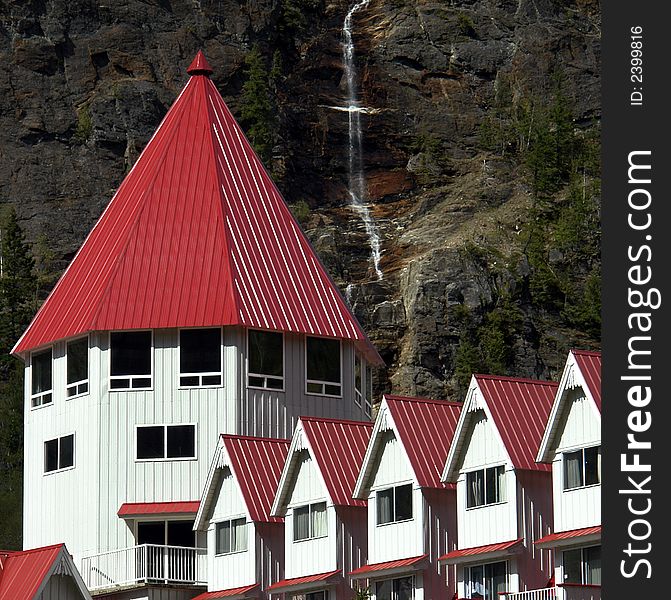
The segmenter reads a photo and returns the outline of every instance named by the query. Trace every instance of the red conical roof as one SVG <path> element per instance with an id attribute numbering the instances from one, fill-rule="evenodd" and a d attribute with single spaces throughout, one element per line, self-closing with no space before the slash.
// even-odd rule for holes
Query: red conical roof
<path id="1" fill-rule="evenodd" d="M 12 352 L 19 353 L 89 331 L 234 325 L 354 340 L 371 362 L 382 362 L 321 263 L 208 75 L 212 71 L 200 51 L 189 68 L 192 76 L 71 263 Z"/>

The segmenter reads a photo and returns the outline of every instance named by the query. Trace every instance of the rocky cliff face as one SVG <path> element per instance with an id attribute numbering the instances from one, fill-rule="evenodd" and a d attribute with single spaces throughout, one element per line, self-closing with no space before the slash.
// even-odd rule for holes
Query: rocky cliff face
<path id="1" fill-rule="evenodd" d="M 245 56 L 256 42 L 269 60 L 276 49 L 282 56 L 282 76 L 276 92 L 278 111 L 277 142 L 270 165 L 289 204 L 306 202 L 311 211 L 302 218 L 311 240 L 389 365 L 379 376 L 378 391 L 459 398 L 458 368 L 465 356 L 465 313 L 474 332 L 505 299 L 515 308 L 514 326 L 499 332 L 509 352 L 500 366 L 510 374 L 555 378 L 570 346 L 598 348 L 598 332 L 583 332 L 559 307 L 532 301 L 525 287 L 529 268 L 527 233 L 536 198 L 528 167 L 519 152 L 483 143 L 482 126 L 493 113 L 501 89 L 508 89 L 510 106 L 526 107 L 529 130 L 535 126 L 534 107 L 553 94 L 553 73 L 560 72 L 575 131 L 593 130 L 599 119 L 599 7 L 594 1 L 484 0 L 441 2 L 422 0 L 373 0 L 356 14 L 353 27 L 362 104 L 372 110 L 362 115 L 364 165 L 371 210 L 382 237 L 381 282 L 373 275 L 366 232 L 359 217 L 348 205 L 348 114 L 342 111 L 346 97 L 340 34 L 348 2 L 312 3 L 305 0 L 183 0 L 75 2 L 3 1 L 0 14 L 0 202 L 15 204 L 48 286 L 71 259 L 186 80 L 186 66 L 201 47 L 215 70 L 213 78 L 234 113 L 239 115 Z M 581 260 L 571 264 L 564 252 L 548 246 L 545 250 L 550 271 L 559 264 L 572 280 L 585 280 L 595 265 Z M 567 186 L 558 186 L 551 197 L 558 211 L 567 196 Z M 297 10 L 301 18 L 290 24 L 288 15 Z"/>

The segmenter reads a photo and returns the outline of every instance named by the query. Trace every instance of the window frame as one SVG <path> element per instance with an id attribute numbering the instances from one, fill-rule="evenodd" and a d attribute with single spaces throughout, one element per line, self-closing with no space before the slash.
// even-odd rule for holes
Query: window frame
<path id="1" fill-rule="evenodd" d="M 329 537 L 329 533 L 328 504 L 323 500 L 321 501 L 305 503 L 292 507 L 292 543 L 308 542 L 313 540 L 326 538 Z M 298 509 L 303 509 L 307 507 L 308 509 L 308 522 L 310 531 L 310 535 L 304 538 L 296 539 L 296 518 L 295 511 Z M 322 535 L 313 535 L 312 528 L 312 518 L 313 506 L 324 505 L 325 533 Z"/>
<path id="2" fill-rule="evenodd" d="M 472 510 L 507 503 L 507 472 L 505 463 L 495 465 L 482 467 L 465 472 L 465 486 L 466 500 L 465 504 L 466 510 Z M 497 469 L 503 469 L 503 475 L 505 479 L 505 484 L 503 488 L 499 488 L 499 498 L 493 502 L 487 502 L 487 471 Z M 483 488 L 482 492 L 483 502 L 482 504 L 469 505 L 469 476 L 478 472 L 483 472 Z"/>
<path id="3" fill-rule="evenodd" d="M 306 335 L 303 342 L 304 350 L 304 367 L 305 385 L 304 389 L 306 395 L 327 397 L 332 398 L 343 398 L 343 344 L 341 339 L 323 336 Z M 339 348 L 339 367 L 340 379 L 338 383 L 308 378 L 308 351 L 307 347 L 309 338 L 326 340 L 338 342 Z M 339 394 L 332 394 L 326 393 L 326 386 L 339 386 Z M 321 386 L 322 392 L 309 391 L 308 387 L 311 384 Z"/>
<path id="4" fill-rule="evenodd" d="M 215 557 L 226 556 L 248 552 L 249 548 L 249 532 L 248 528 L 249 524 L 245 515 L 240 515 L 214 522 L 214 533 L 215 539 L 214 543 Z M 219 542 L 218 528 L 228 523 L 230 528 L 231 523 L 242 520 L 245 531 L 245 548 L 241 550 L 233 550 L 226 552 L 218 552 L 218 540 Z M 229 534 L 229 547 L 230 545 L 230 532 Z M 229 531 L 233 531 L 231 527 Z"/>
<path id="5" fill-rule="evenodd" d="M 191 461 L 198 460 L 198 428 L 196 422 L 187 422 L 185 423 L 144 423 L 135 425 L 134 447 L 134 454 L 135 462 L 147 463 L 156 462 L 160 462 Z M 168 427 L 189 426 L 193 427 L 194 433 L 194 455 L 190 457 L 167 457 L 168 439 Z M 163 458 L 138 458 L 138 430 L 142 428 L 148 428 L 151 427 L 163 427 Z"/>
<path id="6" fill-rule="evenodd" d="M 486 567 L 500 563 L 505 564 L 505 584 L 507 589 L 510 585 L 510 578 L 511 572 L 509 560 L 502 560 L 498 559 L 498 560 L 489 561 L 484 563 L 471 564 L 466 566 L 464 574 L 464 590 L 466 597 L 474 593 L 468 589 L 470 586 L 472 581 L 471 574 L 471 570 L 475 568 L 482 568 L 483 573 L 482 580 L 483 588 L 486 588 L 486 582 L 485 571 Z M 483 600 L 485 597 L 483 594 Z"/>
<path id="7" fill-rule="evenodd" d="M 561 465 L 562 475 L 562 492 L 569 492 L 593 487 L 601 485 L 601 444 L 586 446 L 562 451 Z M 572 487 L 567 487 L 567 455 L 579 453 L 581 453 L 582 476 L 582 484 Z M 593 448 L 597 448 L 597 470 L 598 482 L 586 484 L 587 476 L 585 451 Z"/>
<path id="8" fill-rule="evenodd" d="M 267 390 L 273 392 L 285 393 L 286 379 L 286 337 L 284 332 L 265 330 L 253 328 L 249 328 L 246 332 L 245 364 L 246 378 L 246 387 L 252 389 Z M 282 377 L 252 372 L 250 370 L 250 349 L 249 334 L 252 330 L 265 333 L 272 333 L 281 335 L 282 339 Z M 276 380 L 281 380 L 281 388 L 276 388 L 270 387 L 266 384 L 268 379 Z M 264 379 L 264 385 L 254 385 L 250 384 L 250 377 L 256 377 Z"/>
<path id="9" fill-rule="evenodd" d="M 405 579 L 410 579 L 411 581 L 412 596 L 410 597 L 414 600 L 415 596 L 416 588 L 416 583 L 415 574 L 406 575 L 399 577 L 393 577 L 389 578 L 379 579 L 375 581 L 375 597 L 378 598 L 378 592 L 377 585 L 388 581 L 391 582 L 391 594 L 392 600 L 397 600 L 398 591 L 394 589 L 394 582 Z"/>
<path id="10" fill-rule="evenodd" d="M 30 406 L 31 410 L 41 408 L 49 405 L 53 405 L 54 401 L 54 350 L 52 345 L 47 348 L 43 348 L 30 353 Z M 35 355 L 42 355 L 48 353 L 50 354 L 51 372 L 51 387 L 47 390 L 33 394 L 34 360 Z M 48 401 L 44 399 L 48 397 Z"/>
<path id="11" fill-rule="evenodd" d="M 363 405 L 364 391 L 364 367 L 363 360 L 357 351 L 355 351 L 354 356 L 353 384 L 354 390 L 354 402 L 360 409 Z M 357 377 L 359 381 L 359 387 L 357 387 Z M 358 375 L 357 372 L 357 365 L 358 367 Z"/>
<path id="12" fill-rule="evenodd" d="M 381 527 L 401 523 L 405 523 L 415 519 L 414 510 L 415 506 L 414 489 L 413 481 L 407 481 L 375 490 L 375 509 L 376 513 L 375 517 L 376 521 L 376 527 Z M 411 511 L 411 517 L 403 519 L 396 519 L 396 490 L 402 487 L 410 487 Z M 379 521 L 380 516 L 379 509 L 379 494 L 393 489 L 393 508 L 392 510 L 394 519 L 383 523 Z"/>
<path id="13" fill-rule="evenodd" d="M 65 348 L 65 397 L 66 401 L 90 394 L 90 337 L 87 333 L 86 335 L 66 341 Z M 69 348 L 70 344 L 82 341 L 86 339 L 87 375 L 86 379 L 80 380 L 70 383 L 67 380 L 68 374 Z M 71 388 L 75 388 L 75 393 L 71 395 L 68 394 Z M 87 388 L 83 391 L 79 391 L 79 388 L 83 386 L 85 383 Z"/>
<path id="14" fill-rule="evenodd" d="M 67 433 L 61 436 L 43 441 L 43 476 L 47 476 L 72 470 L 76 468 L 76 432 L 72 431 L 71 433 Z M 61 440 L 72 436 L 72 465 L 55 469 L 48 471 L 46 469 L 46 444 L 55 440 L 58 440 L 57 451 L 57 461 L 60 466 L 61 454 Z"/>
<path id="15" fill-rule="evenodd" d="M 120 330 L 110 331 L 108 337 L 108 386 L 109 392 L 140 392 L 153 391 L 154 387 L 155 355 L 155 342 L 153 329 L 139 329 L 135 330 Z M 140 333 L 143 332 L 150 332 L 150 375 L 112 375 L 112 334 L 117 333 Z M 112 380 L 128 379 L 131 387 L 117 388 L 112 387 Z M 143 379 L 149 378 L 150 385 L 146 387 L 132 387 L 133 379 Z"/>
<path id="16" fill-rule="evenodd" d="M 601 548 L 601 544 L 596 544 L 592 546 L 584 546 L 577 548 L 569 548 L 562 551 L 562 556 L 561 560 L 563 581 L 562 584 L 586 586 L 596 586 L 600 587 L 602 584 L 586 583 L 589 563 L 585 559 L 585 551 L 595 548 Z M 565 564 L 565 554 L 568 552 L 575 552 L 580 551 L 580 582 L 567 582 L 565 578 L 566 573 Z M 601 559 L 601 550 L 600 552 L 600 561 Z"/>
<path id="17" fill-rule="evenodd" d="M 223 349 L 224 343 L 222 327 L 186 327 L 178 329 L 177 346 L 178 349 L 177 354 L 177 385 L 178 389 L 212 389 L 224 387 L 224 354 Z M 219 372 L 210 372 L 182 373 L 181 368 L 182 345 L 181 340 L 182 331 L 211 330 L 219 329 Z M 203 377 L 210 377 L 212 376 L 219 376 L 221 381 L 217 384 L 202 384 Z M 198 377 L 198 384 L 192 385 L 182 384 L 182 377 Z M 153 372 L 153 359 L 152 361 L 152 374 Z M 152 337 L 152 349 L 153 347 L 153 335 Z"/>

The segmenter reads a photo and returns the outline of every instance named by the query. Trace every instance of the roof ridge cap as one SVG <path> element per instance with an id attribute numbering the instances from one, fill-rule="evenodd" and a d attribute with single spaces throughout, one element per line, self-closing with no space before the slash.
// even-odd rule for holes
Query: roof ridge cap
<path id="1" fill-rule="evenodd" d="M 435 404 L 443 406 L 449 406 L 462 407 L 464 401 L 435 399 L 422 397 L 416 397 L 391 394 L 386 394 L 383 396 L 389 400 L 416 402 L 414 403 L 424 403 Z"/>
<path id="2" fill-rule="evenodd" d="M 313 422 L 338 423 L 352 425 L 358 425 L 373 426 L 375 422 L 371 421 L 354 420 L 346 419 L 330 418 L 311 416 L 301 416 L 298 418 L 302 421 Z"/>
<path id="3" fill-rule="evenodd" d="M 254 441 L 258 441 L 290 444 L 292 440 L 285 438 L 270 437 L 258 436 L 242 435 L 234 434 L 220 433 L 220 435 L 223 439 L 236 440 L 236 439 Z"/>
<path id="4" fill-rule="evenodd" d="M 482 379 L 514 382 L 523 383 L 527 383 L 535 385 L 542 385 L 557 386 L 560 384 L 555 381 L 520 377 L 485 374 L 472 374 L 477 379 Z"/>

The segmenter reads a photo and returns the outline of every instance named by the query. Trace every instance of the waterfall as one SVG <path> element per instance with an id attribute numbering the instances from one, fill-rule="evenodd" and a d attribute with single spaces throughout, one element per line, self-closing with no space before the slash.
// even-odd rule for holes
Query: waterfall
<path id="1" fill-rule="evenodd" d="M 357 99 L 356 72 L 354 57 L 354 46 L 351 27 L 353 14 L 368 5 L 370 0 L 359 0 L 350 9 L 345 18 L 342 29 L 343 35 L 343 66 L 346 78 L 347 92 L 347 110 L 349 118 L 348 179 L 348 190 L 350 197 L 350 205 L 362 220 L 368 237 L 371 250 L 371 258 L 374 270 L 379 281 L 383 279 L 383 274 L 379 267 L 381 254 L 379 230 L 370 213 L 369 207 L 366 201 L 366 185 L 363 169 L 362 146 L 361 113 L 370 112 L 370 110 L 362 107 Z"/>

